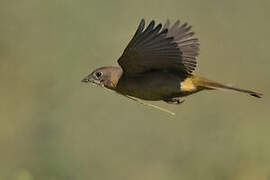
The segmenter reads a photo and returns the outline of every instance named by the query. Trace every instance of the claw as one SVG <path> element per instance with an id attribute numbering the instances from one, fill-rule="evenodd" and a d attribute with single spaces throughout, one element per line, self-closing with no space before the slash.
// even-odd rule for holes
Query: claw
<path id="1" fill-rule="evenodd" d="M 181 104 L 186 100 L 182 100 L 178 99 L 177 104 Z"/>
<path id="2" fill-rule="evenodd" d="M 181 100 L 178 98 L 172 98 L 170 99 L 165 99 L 164 101 L 169 104 L 180 104 L 184 102 L 186 100 Z"/>

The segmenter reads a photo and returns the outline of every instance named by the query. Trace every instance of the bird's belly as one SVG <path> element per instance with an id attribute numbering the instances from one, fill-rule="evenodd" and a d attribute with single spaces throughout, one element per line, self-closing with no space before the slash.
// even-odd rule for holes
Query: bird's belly
<path id="1" fill-rule="evenodd" d="M 179 97 L 180 89 L 181 78 L 180 78 L 173 74 L 156 72 L 158 73 L 151 73 L 145 74 L 141 76 L 135 77 L 129 78 L 131 77 L 122 77 L 118 82 L 116 91 L 122 94 L 131 96 L 147 100 L 161 100 L 172 97 L 173 96 L 177 94 Z"/>

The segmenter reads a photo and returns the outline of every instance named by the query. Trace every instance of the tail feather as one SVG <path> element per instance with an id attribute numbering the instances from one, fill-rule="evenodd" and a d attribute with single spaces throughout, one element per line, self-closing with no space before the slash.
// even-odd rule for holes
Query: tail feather
<path id="1" fill-rule="evenodd" d="M 261 93 L 256 92 L 249 90 L 237 88 L 226 85 L 216 82 L 203 78 L 196 76 L 192 79 L 194 79 L 194 82 L 196 85 L 197 86 L 204 89 L 223 89 L 232 90 L 244 93 L 246 93 L 254 97 L 261 98 L 263 94 Z"/>

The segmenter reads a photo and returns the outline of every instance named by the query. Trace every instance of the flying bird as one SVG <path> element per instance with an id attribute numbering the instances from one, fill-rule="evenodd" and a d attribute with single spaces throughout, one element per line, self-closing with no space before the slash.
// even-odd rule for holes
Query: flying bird
<path id="1" fill-rule="evenodd" d="M 181 24 L 179 20 L 171 25 L 169 20 L 163 25 L 161 24 L 155 25 L 155 21 L 151 21 L 147 27 L 145 27 L 145 20 L 142 19 L 133 37 L 124 51 L 122 55 L 118 60 L 119 66 L 105 66 L 97 69 L 83 79 L 82 82 L 89 83 L 93 83 L 104 87 L 128 97 L 145 100 L 158 101 L 164 101 L 171 104 L 179 104 L 183 102 L 180 98 L 196 93 L 203 90 L 217 90 L 222 89 L 231 90 L 247 94 L 257 98 L 261 98 L 263 94 L 249 90 L 237 88 L 203 78 L 193 74 L 197 64 L 197 58 L 199 54 L 199 39 L 194 37 L 194 32 L 191 31 L 191 26 L 186 23 Z"/>

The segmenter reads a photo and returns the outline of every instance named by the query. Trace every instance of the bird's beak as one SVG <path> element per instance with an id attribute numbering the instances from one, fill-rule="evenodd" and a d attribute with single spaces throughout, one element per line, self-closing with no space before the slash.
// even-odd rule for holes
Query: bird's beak
<path id="1" fill-rule="evenodd" d="M 104 84 L 100 81 L 96 80 L 92 77 L 87 76 L 86 78 L 85 76 L 85 78 L 81 80 L 81 82 L 86 83 L 88 83 L 100 86 L 104 86 Z"/>
<path id="2" fill-rule="evenodd" d="M 92 82 L 90 78 L 89 80 L 89 77 L 86 77 L 80 81 L 86 83 Z"/>

